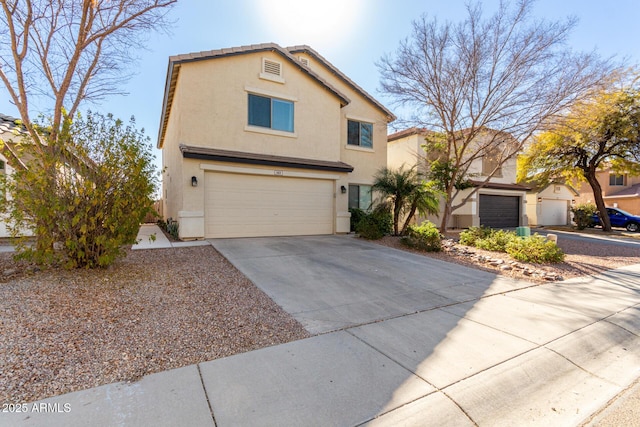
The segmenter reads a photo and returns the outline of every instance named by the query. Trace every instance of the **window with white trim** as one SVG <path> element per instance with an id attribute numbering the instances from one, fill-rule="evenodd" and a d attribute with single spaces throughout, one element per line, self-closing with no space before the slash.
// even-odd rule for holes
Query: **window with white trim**
<path id="1" fill-rule="evenodd" d="M 348 120 L 347 144 L 357 146 L 368 148 L 372 148 L 373 144 L 373 124 L 369 123 L 361 122 L 353 120 Z"/>
<path id="2" fill-rule="evenodd" d="M 252 94 L 248 94 L 248 125 L 255 126 L 288 132 L 294 132 L 294 103 L 291 101 L 263 96 Z"/>
<path id="3" fill-rule="evenodd" d="M 348 193 L 348 205 L 349 209 L 353 209 L 370 210 L 372 203 L 372 190 L 370 185 L 361 185 L 349 184 Z"/>

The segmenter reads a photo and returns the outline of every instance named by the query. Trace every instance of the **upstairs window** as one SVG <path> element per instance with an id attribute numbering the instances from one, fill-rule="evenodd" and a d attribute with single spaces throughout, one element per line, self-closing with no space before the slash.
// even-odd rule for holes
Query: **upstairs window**
<path id="1" fill-rule="evenodd" d="M 610 186 L 624 186 L 625 184 L 625 176 L 621 174 L 610 174 L 610 178 L 609 183 Z"/>
<path id="2" fill-rule="evenodd" d="M 248 102 L 249 106 L 248 110 L 248 125 L 255 126 L 288 132 L 294 132 L 294 104 L 290 101 L 251 94 L 249 94 Z"/>
<path id="3" fill-rule="evenodd" d="M 348 121 L 348 135 L 347 141 L 348 145 L 352 145 L 357 146 L 368 148 L 372 148 L 373 144 L 373 126 L 371 123 L 367 123 L 349 120 Z"/>
<path id="4" fill-rule="evenodd" d="M 497 177 L 502 177 L 502 168 L 500 164 L 501 158 L 500 160 L 501 154 L 495 149 L 488 151 L 482 158 L 482 175 L 487 176 L 491 175 Z"/>

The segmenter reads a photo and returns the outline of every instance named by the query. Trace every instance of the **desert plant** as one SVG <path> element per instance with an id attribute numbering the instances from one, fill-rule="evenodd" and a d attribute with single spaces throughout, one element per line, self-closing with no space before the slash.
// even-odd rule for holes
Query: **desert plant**
<path id="1" fill-rule="evenodd" d="M 64 144 L 40 148 L 34 143 L 23 143 L 19 148 L 26 167 L 17 169 L 5 183 L 6 197 L 2 205 L 11 221 L 12 237 L 19 237 L 24 229 L 33 230 L 35 243 L 26 238 L 17 239 L 18 256 L 42 264 L 61 264 L 68 268 L 109 266 L 122 253 L 122 245 L 135 243 L 140 224 L 147 214 L 153 211 L 153 194 L 156 181 L 149 139 L 133 127 L 134 121 L 127 125 L 109 115 L 105 116 L 89 112 L 86 116 L 66 121 L 59 137 L 64 140 Z M 41 132 L 46 133 L 47 128 L 41 128 Z"/>
<path id="2" fill-rule="evenodd" d="M 477 227 L 473 226 L 465 230 L 460 233 L 459 242 L 464 245 L 471 246 L 475 246 L 477 240 L 485 238 L 489 236 L 493 229 L 483 226 Z"/>
<path id="3" fill-rule="evenodd" d="M 357 217 L 359 218 L 354 227 L 356 232 L 363 238 L 371 240 L 376 240 L 382 238 L 385 234 L 389 234 L 392 229 L 392 216 L 388 205 L 383 203 L 378 205 L 370 212 L 363 211 L 358 209 L 352 211 L 352 216 L 355 211 Z"/>
<path id="4" fill-rule="evenodd" d="M 481 249 L 498 252 L 506 252 L 506 248 L 509 243 L 514 240 L 518 238 L 515 232 L 511 231 L 501 230 L 490 230 L 490 233 L 486 237 L 477 239 L 474 246 Z"/>
<path id="5" fill-rule="evenodd" d="M 598 210 L 595 204 L 589 203 L 584 203 L 571 208 L 571 212 L 575 215 L 573 219 L 577 229 L 582 230 L 586 228 L 594 225 L 592 215 L 596 213 Z"/>
<path id="6" fill-rule="evenodd" d="M 553 263 L 562 262 L 565 256 L 562 250 L 553 242 L 542 236 L 536 234 L 532 236 L 524 238 L 517 238 L 512 240 L 507 244 L 506 251 L 511 257 L 517 260 L 525 262 L 542 263 Z"/>
<path id="7" fill-rule="evenodd" d="M 442 249 L 441 242 L 442 237 L 437 227 L 431 221 L 424 221 L 420 226 L 413 225 L 408 227 L 406 235 L 401 238 L 401 243 L 409 247 L 430 252 L 438 252 Z"/>

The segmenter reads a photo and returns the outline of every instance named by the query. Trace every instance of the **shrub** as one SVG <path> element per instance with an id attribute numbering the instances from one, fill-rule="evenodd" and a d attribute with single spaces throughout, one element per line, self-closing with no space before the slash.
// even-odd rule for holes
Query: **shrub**
<path id="1" fill-rule="evenodd" d="M 506 252 L 506 248 L 509 243 L 514 240 L 518 238 L 515 232 L 502 230 L 490 230 L 489 234 L 485 237 L 476 240 L 475 245 L 477 248 L 491 251 L 502 252 Z"/>
<path id="2" fill-rule="evenodd" d="M 109 115 L 105 116 L 89 112 L 85 117 L 78 116 L 73 122 L 67 118 L 57 140 L 48 142 L 48 149 L 39 149 L 35 143 L 21 143 L 19 156 L 26 163 L 26 168 L 17 168 L 4 185 L 5 200 L 3 206 L 12 224 L 11 231 L 13 237 L 18 237 L 24 229 L 31 229 L 36 237 L 33 243 L 27 238 L 18 238 L 16 246 L 18 256 L 41 264 L 61 264 L 67 268 L 92 268 L 109 266 L 118 256 L 124 255 L 123 245 L 135 243 L 140 224 L 148 213 L 153 212 L 153 195 L 157 178 L 152 161 L 153 157 L 149 138 L 135 128 L 133 118 L 128 126 Z M 47 133 L 45 128 L 42 132 L 45 140 Z"/>
<path id="3" fill-rule="evenodd" d="M 507 244 L 506 251 L 511 257 L 517 260 L 525 262 L 542 263 L 549 263 L 562 262 L 564 259 L 564 254 L 560 248 L 553 242 L 540 235 L 536 234 L 526 238 L 518 238 L 514 239 Z"/>
<path id="4" fill-rule="evenodd" d="M 464 245 L 471 246 L 475 246 L 477 240 L 487 238 L 493 230 L 487 227 L 482 226 L 480 227 L 472 227 L 460 233 L 460 237 L 459 242 Z"/>
<path id="5" fill-rule="evenodd" d="M 350 222 L 350 231 L 355 233 L 357 224 L 364 218 L 367 214 L 364 210 L 356 208 L 350 208 L 349 211 L 351 213 Z"/>
<path id="6" fill-rule="evenodd" d="M 437 227 L 432 222 L 427 221 L 418 226 L 413 225 L 408 228 L 407 235 L 401 238 L 401 243 L 409 247 L 430 252 L 439 252 L 441 249 L 441 236 Z"/>
<path id="7" fill-rule="evenodd" d="M 582 230 L 586 228 L 594 225 L 592 215 L 597 212 L 597 208 L 594 204 L 584 203 L 571 208 L 571 212 L 575 215 L 574 216 L 573 220 L 579 230 Z"/>
<path id="8" fill-rule="evenodd" d="M 390 233 L 393 225 L 391 212 L 386 204 L 380 204 L 374 208 L 370 213 L 359 209 L 352 209 L 352 221 L 354 214 L 358 219 L 354 226 L 354 231 L 358 233 L 363 238 L 371 240 L 376 240 L 381 238 L 386 234 Z"/>

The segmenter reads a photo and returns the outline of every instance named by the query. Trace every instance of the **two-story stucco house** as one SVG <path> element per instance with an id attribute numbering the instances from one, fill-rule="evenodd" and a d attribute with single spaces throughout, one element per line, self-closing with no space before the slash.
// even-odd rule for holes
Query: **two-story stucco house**
<path id="1" fill-rule="evenodd" d="M 640 177 L 629 173 L 619 173 L 608 168 L 598 172 L 596 176 L 602 188 L 603 197 L 607 207 L 616 207 L 640 216 Z M 587 182 L 581 182 L 579 188 L 579 197 L 577 197 L 577 203 L 595 203 L 592 188 Z"/>
<path id="2" fill-rule="evenodd" d="M 328 234 L 349 232 L 350 207 L 369 207 L 373 174 L 387 163 L 387 124 L 395 118 L 392 113 L 309 46 L 283 48 L 276 44 L 262 44 L 173 56 L 169 60 L 158 141 L 163 157 L 163 215 L 178 221 L 181 239 Z"/>
<path id="3" fill-rule="evenodd" d="M 473 187 L 461 191 L 454 200 L 454 205 L 469 195 L 475 188 L 480 187 L 475 194 L 470 197 L 468 201 L 452 213 L 447 228 L 465 228 L 482 225 L 494 228 L 503 228 L 516 227 L 527 224 L 526 205 L 526 193 L 528 187 L 516 183 L 516 158 L 513 156 L 500 165 L 496 158 L 503 154 L 489 152 L 472 161 L 468 171 Z M 426 137 L 429 131 L 422 128 L 411 128 L 388 136 L 388 168 L 411 167 L 417 165 L 418 171 L 423 173 L 427 170 L 432 153 L 426 153 L 424 147 Z M 507 152 L 510 148 L 497 143 L 491 145 L 493 151 Z M 498 140 L 510 145 L 510 136 L 499 133 Z M 439 216 L 426 218 L 439 225 Z M 496 135 L 492 133 L 486 137 L 495 139 Z M 484 181 L 493 173 L 489 181 Z M 443 212 L 443 202 L 439 207 Z M 418 223 L 423 218 L 418 218 Z"/>

